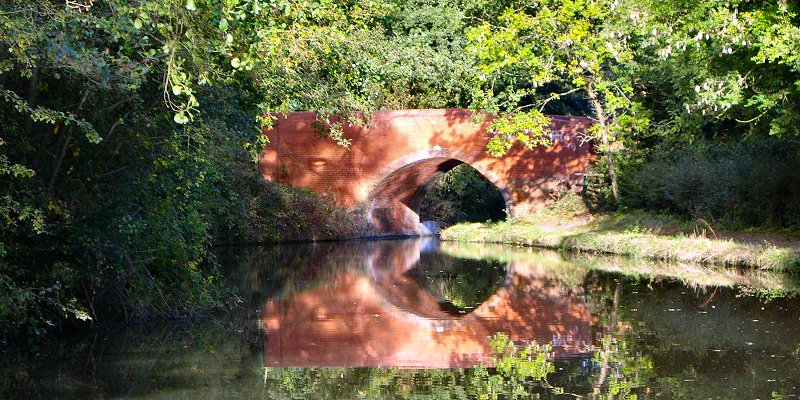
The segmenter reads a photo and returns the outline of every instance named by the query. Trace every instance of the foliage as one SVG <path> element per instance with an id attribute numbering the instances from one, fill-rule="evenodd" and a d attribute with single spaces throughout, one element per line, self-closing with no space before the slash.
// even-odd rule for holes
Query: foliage
<path id="1" fill-rule="evenodd" d="M 543 145 L 546 119 L 533 123 L 549 103 L 568 95 L 582 95 L 597 123 L 589 133 L 602 153 L 613 203 L 625 195 L 617 189 L 615 165 L 619 149 L 651 150 L 660 143 L 690 143 L 701 137 L 732 139 L 770 135 L 796 136 L 800 74 L 796 46 L 799 29 L 797 4 L 789 2 L 751 1 L 712 1 L 699 4 L 677 1 L 623 0 L 611 2 L 588 0 L 534 2 L 510 2 L 497 6 L 477 25 L 466 30 L 470 43 L 467 49 L 474 54 L 480 70 L 474 80 L 477 93 L 472 108 L 502 114 L 494 125 L 495 135 L 488 150 L 501 155 L 517 140 L 527 145 Z M 542 91 L 543 84 L 556 85 L 557 90 Z"/>
<path id="2" fill-rule="evenodd" d="M 462 105 L 467 92 L 460 83 L 470 66 L 461 55 L 464 40 L 451 40 L 462 31 L 463 8 L 448 0 L 421 9 L 414 3 L 291 2 L 255 0 L 157 0 L 77 2 L 11 0 L 0 5 L 0 191 L 0 288 L 4 299 L 0 309 L 0 337 L 5 338 L 71 327 L 76 317 L 99 323 L 157 315 L 178 317 L 230 306 L 235 300 L 221 283 L 218 268 L 208 250 L 212 244 L 290 239 L 330 239 L 357 235 L 361 228 L 357 214 L 333 206 L 327 197 L 262 182 L 252 162 L 267 139 L 258 128 L 269 123 L 268 113 L 304 110 L 318 111 L 334 139 L 346 144 L 336 127 L 348 122 L 363 123 L 371 111 L 384 107 L 445 107 Z"/>
<path id="3" fill-rule="evenodd" d="M 421 202 L 419 212 L 421 220 L 432 220 L 437 221 L 447 226 L 460 222 L 474 222 L 497 221 L 505 219 L 505 200 L 499 190 L 479 172 L 467 164 L 461 164 L 428 183 L 426 187 L 426 192 Z"/>
<path id="4" fill-rule="evenodd" d="M 242 205 L 242 211 L 247 214 L 246 241 L 262 243 L 272 241 L 299 240 L 329 240 L 353 238 L 369 234 L 365 216 L 358 209 L 352 210 L 336 205 L 331 198 L 319 195 L 308 190 L 287 188 L 274 183 L 266 182 L 259 177 L 253 177 L 253 193 L 246 195 L 250 203 Z"/>
<path id="5" fill-rule="evenodd" d="M 402 108 L 446 107 L 460 105 L 466 95 L 463 82 L 471 66 L 463 57 L 463 40 L 459 38 L 463 19 L 462 2 L 456 0 L 360 3 L 327 1 L 306 3 L 274 2 L 267 3 L 260 0 L 239 0 L 234 7 L 223 7 L 225 29 L 233 38 L 228 48 L 232 66 L 239 71 L 252 71 L 255 85 L 263 97 L 261 104 L 264 112 L 280 112 L 304 110 L 317 112 L 330 137 L 346 147 L 349 143 L 342 130 L 344 124 L 366 125 L 372 112 L 385 107 Z"/>
<path id="6" fill-rule="evenodd" d="M 587 96 L 597 122 L 586 134 L 599 140 L 598 150 L 606 154 L 614 197 L 618 197 L 611 156 L 612 146 L 625 135 L 642 130 L 649 122 L 646 111 L 639 102 L 632 99 L 639 67 L 634 57 L 636 39 L 625 24 L 618 24 L 615 18 L 619 11 L 600 0 L 561 0 L 532 3 L 522 2 L 509 4 L 496 19 L 487 21 L 468 31 L 470 42 L 468 50 L 475 54 L 481 69 L 482 95 L 474 106 L 492 112 L 504 110 L 512 114 L 501 114 L 491 127 L 496 134 L 489 143 L 489 152 L 496 155 L 504 154 L 516 140 L 529 147 L 545 143 L 547 119 L 541 112 L 546 104 L 562 96 L 581 91 Z M 540 94 L 537 87 L 554 81 L 569 86 L 569 90 L 561 93 Z"/>
<path id="7" fill-rule="evenodd" d="M 676 1 L 659 2 L 632 0 L 626 7 L 635 18 L 631 22 L 641 34 L 648 37 L 643 46 L 650 55 L 644 72 L 651 82 L 646 102 L 658 121 L 653 133 L 674 138 L 688 138 L 705 135 L 723 136 L 747 134 L 757 136 L 769 134 L 797 136 L 798 79 L 797 48 L 791 44 L 797 42 L 798 28 L 798 7 L 794 2 L 748 1 L 714 1 L 692 4 Z"/>
<path id="8" fill-rule="evenodd" d="M 555 198 L 551 204 L 543 210 L 543 214 L 547 217 L 567 220 L 576 217 L 582 216 L 588 214 L 588 210 L 583 198 L 579 195 L 570 191 L 566 191 Z"/>
<path id="9" fill-rule="evenodd" d="M 625 204 L 632 207 L 721 222 L 729 226 L 797 226 L 800 221 L 800 143 L 794 140 L 773 138 L 768 140 L 744 141 L 723 145 L 708 141 L 700 141 L 693 144 L 657 151 L 646 161 L 631 164 L 620 178 Z"/>

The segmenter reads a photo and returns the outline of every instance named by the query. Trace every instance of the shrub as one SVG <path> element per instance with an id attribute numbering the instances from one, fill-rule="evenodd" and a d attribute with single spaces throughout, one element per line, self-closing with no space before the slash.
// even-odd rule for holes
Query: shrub
<path id="1" fill-rule="evenodd" d="M 800 224 L 800 142 L 778 138 L 771 138 L 766 140 L 737 142 L 732 144 L 721 144 L 704 141 L 678 148 L 657 152 L 647 161 L 623 170 L 620 175 L 623 205 L 630 207 L 642 208 L 658 212 L 668 212 L 695 218 L 715 219 L 738 226 L 762 226 L 766 225 L 793 226 Z"/>
<path id="2" fill-rule="evenodd" d="M 344 239 L 358 236 L 366 231 L 366 217 L 357 209 L 353 210 L 337 206 L 330 196 L 317 194 L 306 189 L 296 189 L 265 181 L 258 176 L 252 186 L 253 192 L 248 196 L 249 202 L 243 210 L 247 215 L 248 228 L 244 241 L 261 242 L 288 240 L 321 240 Z"/>

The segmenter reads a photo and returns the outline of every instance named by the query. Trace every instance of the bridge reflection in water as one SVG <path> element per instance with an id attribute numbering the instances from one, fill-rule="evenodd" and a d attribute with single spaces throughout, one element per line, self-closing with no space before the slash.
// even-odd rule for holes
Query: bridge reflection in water
<path id="1" fill-rule="evenodd" d="M 362 251 L 337 260 L 337 270 L 326 278 L 326 282 L 278 300 L 270 300 L 263 306 L 262 321 L 266 334 L 265 365 L 275 367 L 352 367 L 385 366 L 427 368 L 447 368 L 468 367 L 491 362 L 490 336 L 503 331 L 520 346 L 534 339 L 538 343 L 553 343 L 556 358 L 589 352 L 592 339 L 592 317 L 583 300 L 583 289 L 579 283 L 564 284 L 545 256 L 541 262 L 529 261 L 494 262 L 501 268 L 493 269 L 487 261 L 477 261 L 452 255 L 460 253 L 457 245 L 421 239 L 416 240 L 374 242 L 367 246 L 360 244 Z M 460 285 L 486 294 L 474 304 L 466 304 L 456 293 Z"/>

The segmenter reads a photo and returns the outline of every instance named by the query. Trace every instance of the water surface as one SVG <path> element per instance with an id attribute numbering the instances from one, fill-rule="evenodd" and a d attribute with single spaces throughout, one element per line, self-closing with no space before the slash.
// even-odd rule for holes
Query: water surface
<path id="1" fill-rule="evenodd" d="M 51 353 L 6 361 L 0 392 L 19 398 L 97 398 L 190 399 L 223 398 L 303 399 L 409 398 L 434 399 L 521 398 L 618 398 L 752 399 L 797 398 L 800 391 L 800 311 L 795 278 L 771 273 L 709 269 L 704 267 L 568 254 L 495 245 L 467 245 L 414 239 L 407 240 L 306 244 L 224 249 L 218 258 L 231 271 L 227 283 L 238 288 L 244 306 L 239 312 L 192 322 L 143 327 L 104 333 L 63 345 Z"/>

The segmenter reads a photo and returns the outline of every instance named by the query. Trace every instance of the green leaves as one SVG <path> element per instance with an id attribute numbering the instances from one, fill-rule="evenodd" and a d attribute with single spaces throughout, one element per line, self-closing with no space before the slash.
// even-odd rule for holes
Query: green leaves
<path id="1" fill-rule="evenodd" d="M 92 125 L 84 119 L 80 119 L 72 113 L 65 112 L 54 110 L 41 106 L 33 107 L 14 92 L 0 87 L 0 98 L 12 104 L 17 111 L 26 115 L 34 121 L 48 123 L 54 125 L 59 124 L 68 125 L 73 124 L 77 125 L 91 143 L 95 144 L 99 143 L 102 139 L 99 134 Z"/>
<path id="2" fill-rule="evenodd" d="M 540 112 L 549 102 L 560 100 L 561 93 L 542 94 L 538 88 L 549 83 L 570 87 L 564 94 L 586 89 L 588 85 L 612 87 L 620 72 L 618 65 L 623 53 L 630 52 L 628 48 L 618 48 L 613 52 L 608 49 L 614 47 L 606 30 L 611 29 L 604 24 L 609 12 L 605 5 L 593 0 L 570 0 L 566 1 L 544 1 L 530 7 L 508 6 L 495 21 L 486 21 L 466 32 L 470 42 L 466 50 L 476 55 L 482 74 L 475 81 L 482 93 L 474 107 L 504 113 L 493 125 L 492 130 L 498 133 L 490 141 L 487 149 L 490 154 L 498 156 L 504 154 L 516 140 L 530 148 L 548 144 L 543 132 L 549 121 Z M 523 111 L 536 104 L 540 111 Z M 610 89 L 602 94 L 611 98 Z"/>
<path id="3" fill-rule="evenodd" d="M 550 123 L 550 119 L 540 112 L 534 110 L 525 112 L 503 113 L 492 120 L 489 129 L 493 134 L 487 145 L 487 151 L 491 156 L 499 157 L 505 154 L 516 141 L 520 142 L 527 148 L 532 149 L 539 145 L 550 145 L 546 130 Z"/>
<path id="4" fill-rule="evenodd" d="M 173 119 L 176 123 L 181 124 L 185 124 L 189 122 L 189 117 L 188 117 L 186 112 L 182 111 L 175 113 Z"/>

